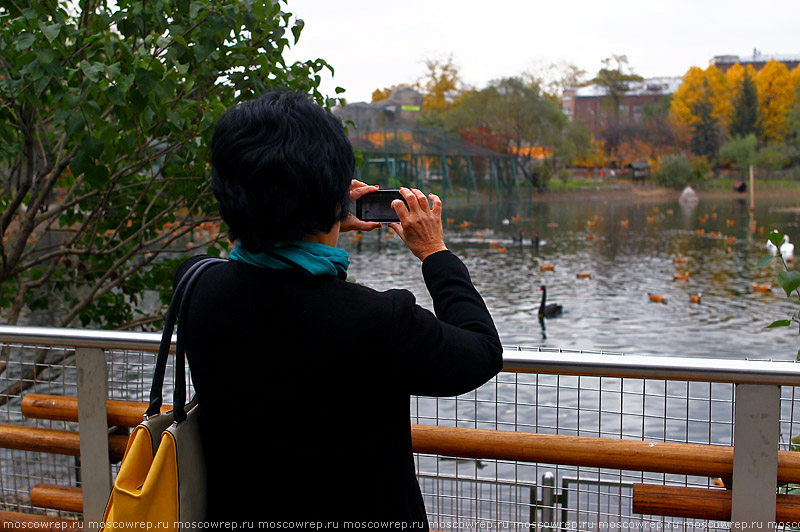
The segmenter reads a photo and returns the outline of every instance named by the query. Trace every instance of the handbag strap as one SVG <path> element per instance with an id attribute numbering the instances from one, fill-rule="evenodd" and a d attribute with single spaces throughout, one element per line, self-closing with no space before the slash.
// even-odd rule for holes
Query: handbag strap
<path id="1" fill-rule="evenodd" d="M 190 292 L 202 272 L 210 266 L 227 261 L 207 256 L 193 264 L 189 268 L 181 277 L 175 288 L 167 313 L 154 371 L 150 394 L 150 403 L 145 414 L 145 419 L 159 413 L 163 402 L 163 385 L 172 337 L 176 321 L 185 323 L 186 309 Z M 184 410 L 186 393 L 185 368 L 185 345 L 181 331 L 183 327 L 178 326 L 178 339 L 176 346 L 173 415 L 177 423 L 186 418 Z"/>

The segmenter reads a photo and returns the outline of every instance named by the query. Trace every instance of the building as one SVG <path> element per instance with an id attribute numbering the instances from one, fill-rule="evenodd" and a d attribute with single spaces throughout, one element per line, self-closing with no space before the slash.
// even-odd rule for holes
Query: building
<path id="1" fill-rule="evenodd" d="M 366 132 L 387 129 L 404 129 L 411 128 L 422 110 L 423 102 L 423 94 L 411 87 L 401 87 L 394 90 L 388 99 L 373 103 L 357 102 L 334 108 L 333 113 L 344 120 L 353 122 L 361 133 Z"/>
<path id="2" fill-rule="evenodd" d="M 606 120 L 614 111 L 608 107 L 613 101 L 607 87 L 597 84 L 586 85 L 586 86 L 567 89 L 562 92 L 562 111 L 573 120 L 579 120 L 588 126 L 592 134 L 596 136 L 603 126 Z M 622 120 L 635 122 L 641 119 L 646 105 L 657 103 L 676 91 L 681 82 L 682 78 L 678 77 L 667 77 L 663 78 L 653 78 L 640 81 L 627 81 L 627 87 L 619 102 L 619 115 Z"/>
<path id="3" fill-rule="evenodd" d="M 771 59 L 785 64 L 788 69 L 792 70 L 800 65 L 800 54 L 764 54 L 760 51 L 754 48 L 752 56 L 741 57 L 737 55 L 719 55 L 712 58 L 709 63 L 717 67 L 720 71 L 725 72 L 738 63 L 744 66 L 749 65 L 753 67 L 755 71 L 758 71 L 766 65 Z"/>

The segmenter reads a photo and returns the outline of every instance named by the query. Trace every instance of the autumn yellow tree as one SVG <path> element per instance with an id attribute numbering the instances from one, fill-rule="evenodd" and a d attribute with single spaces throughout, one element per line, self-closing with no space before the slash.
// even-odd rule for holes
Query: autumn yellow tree
<path id="1" fill-rule="evenodd" d="M 705 70 L 692 66 L 684 76 L 680 86 L 673 96 L 670 112 L 674 120 L 688 129 L 690 136 L 690 147 L 695 154 L 714 158 L 723 138 L 725 126 L 728 122 L 731 106 L 726 76 L 712 64 Z"/>
<path id="2" fill-rule="evenodd" d="M 758 91 L 759 107 L 759 129 L 762 142 L 767 143 L 782 141 L 787 129 L 787 118 L 795 102 L 796 96 L 796 80 L 798 76 L 793 76 L 784 64 L 771 59 L 755 76 L 756 87 Z"/>
<path id="3" fill-rule="evenodd" d="M 424 61 L 426 70 L 422 78 L 418 81 L 417 86 L 423 94 L 423 109 L 425 113 L 440 114 L 447 110 L 462 90 L 462 84 L 458 67 L 455 65 L 452 55 L 445 59 L 429 58 Z"/>

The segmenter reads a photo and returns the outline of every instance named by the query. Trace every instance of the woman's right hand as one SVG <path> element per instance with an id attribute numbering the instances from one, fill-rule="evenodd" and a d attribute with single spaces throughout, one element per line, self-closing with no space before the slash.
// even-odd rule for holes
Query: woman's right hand
<path id="1" fill-rule="evenodd" d="M 394 200 L 391 205 L 401 221 L 388 224 L 400 237 L 415 256 L 423 262 L 428 255 L 448 249 L 444 244 L 442 220 L 442 203 L 440 198 L 434 194 L 430 194 L 428 199 L 421 190 L 401 187 L 400 192 L 408 206 L 400 200 Z"/>

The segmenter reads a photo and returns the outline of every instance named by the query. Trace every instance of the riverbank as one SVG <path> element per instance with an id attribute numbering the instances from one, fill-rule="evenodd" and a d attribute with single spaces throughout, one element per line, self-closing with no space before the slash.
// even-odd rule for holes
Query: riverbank
<path id="1" fill-rule="evenodd" d="M 521 196 L 523 200 L 535 202 L 566 201 L 601 201 L 624 200 L 647 201 L 667 201 L 671 199 L 677 200 L 680 196 L 681 190 L 649 184 L 642 185 L 621 181 L 619 182 L 604 182 L 594 186 L 568 187 L 554 186 L 542 192 L 537 192 L 531 195 L 528 191 L 522 191 Z M 755 193 L 756 203 L 760 199 L 796 198 L 800 202 L 800 186 L 787 188 L 781 187 L 762 187 L 756 186 Z M 694 189 L 700 199 L 743 199 L 749 201 L 750 197 L 750 192 L 738 192 L 725 188 L 700 189 Z M 447 203 L 463 204 L 476 201 L 490 201 L 497 197 L 489 194 L 472 192 L 469 202 L 466 197 L 460 195 L 455 197 L 448 195 L 444 199 Z"/>

